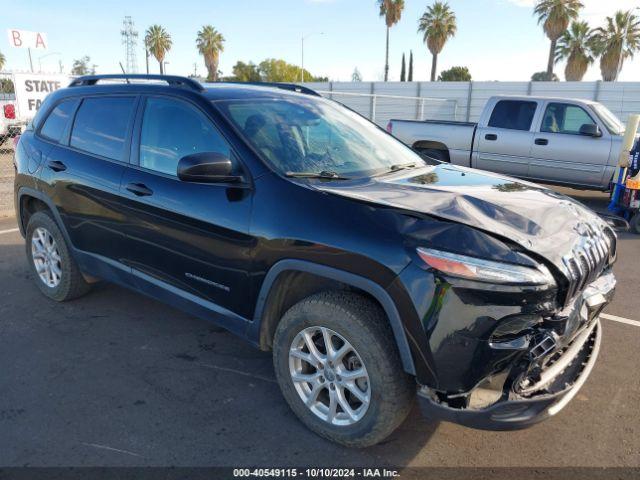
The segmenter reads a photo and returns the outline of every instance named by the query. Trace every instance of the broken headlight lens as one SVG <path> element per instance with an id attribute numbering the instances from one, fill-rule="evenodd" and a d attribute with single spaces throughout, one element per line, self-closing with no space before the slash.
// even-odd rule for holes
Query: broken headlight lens
<path id="1" fill-rule="evenodd" d="M 535 268 L 507 263 L 493 261 L 426 248 L 418 248 L 417 253 L 426 264 L 434 269 L 451 276 L 472 280 L 485 282 L 505 284 L 543 285 L 554 286 L 555 281 L 551 273 L 543 264 Z"/>

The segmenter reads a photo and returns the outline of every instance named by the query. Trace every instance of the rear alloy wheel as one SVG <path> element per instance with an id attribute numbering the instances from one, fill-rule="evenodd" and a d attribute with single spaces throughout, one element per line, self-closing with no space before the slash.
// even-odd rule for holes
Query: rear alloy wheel
<path id="1" fill-rule="evenodd" d="M 35 277 L 39 289 L 48 297 L 57 301 L 64 301 L 79 297 L 87 292 L 91 288 L 85 280 L 70 252 L 63 235 L 59 227 L 47 211 L 39 211 L 30 216 L 26 230 L 26 252 L 30 267 Z"/>
<path id="2" fill-rule="evenodd" d="M 58 286 L 60 282 L 62 274 L 62 269 L 61 260 L 57 244 L 51 233 L 45 227 L 38 227 L 35 230 L 31 239 L 31 250 L 32 260 L 36 271 L 41 281 L 49 288 L 54 288 Z"/>
<path id="3" fill-rule="evenodd" d="M 409 413 L 415 396 L 415 380 L 404 371 L 389 322 L 382 309 L 373 301 L 356 293 L 341 291 L 328 291 L 315 294 L 300 301 L 288 310 L 278 324 L 273 343 L 274 366 L 277 379 L 284 397 L 298 418 L 314 432 L 332 441 L 351 447 L 366 447 L 382 441 L 398 427 Z"/>

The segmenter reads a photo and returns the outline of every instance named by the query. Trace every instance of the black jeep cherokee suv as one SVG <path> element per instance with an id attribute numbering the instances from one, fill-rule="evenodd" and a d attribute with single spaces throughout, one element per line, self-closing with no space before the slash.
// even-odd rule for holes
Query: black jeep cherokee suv
<path id="1" fill-rule="evenodd" d="M 598 354 L 601 332 L 598 316 L 613 294 L 615 283 L 611 270 L 616 248 L 616 235 L 599 217 L 571 199 L 543 187 L 494 174 L 428 161 L 354 112 L 307 89 L 291 85 L 200 84 L 186 78 L 165 76 L 128 76 L 85 76 L 49 96 L 20 140 L 16 153 L 15 205 L 31 269 L 41 291 L 56 302 L 83 295 L 97 278 L 118 283 L 211 321 L 273 353 L 275 373 L 283 395 L 297 416 L 312 430 L 343 445 L 364 446 L 381 441 L 404 420 L 416 395 L 429 416 L 480 428 L 518 429 L 557 413 L 573 397 L 589 375 Z"/>

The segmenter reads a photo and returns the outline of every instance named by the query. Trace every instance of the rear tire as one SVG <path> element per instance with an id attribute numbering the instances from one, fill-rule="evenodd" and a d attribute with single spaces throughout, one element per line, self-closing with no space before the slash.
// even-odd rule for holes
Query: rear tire
<path id="1" fill-rule="evenodd" d="M 415 382 L 403 369 L 389 323 L 381 308 L 371 300 L 353 293 L 336 291 L 319 293 L 302 300 L 285 313 L 276 330 L 273 353 L 276 376 L 284 397 L 298 418 L 314 432 L 334 442 L 351 447 L 366 447 L 382 441 L 404 421 L 412 406 L 415 395 Z M 327 338 L 338 355 L 327 354 Z M 319 356 L 314 356 L 308 346 L 309 338 Z M 331 416 L 331 402 L 337 405 Z M 319 363 L 315 358 L 323 358 Z"/>
<path id="2" fill-rule="evenodd" d="M 90 286 L 85 280 L 70 252 L 61 231 L 49 213 L 45 211 L 38 211 L 30 217 L 26 231 L 26 252 L 30 269 L 40 290 L 50 299 L 61 302 L 80 297 L 90 290 Z"/>

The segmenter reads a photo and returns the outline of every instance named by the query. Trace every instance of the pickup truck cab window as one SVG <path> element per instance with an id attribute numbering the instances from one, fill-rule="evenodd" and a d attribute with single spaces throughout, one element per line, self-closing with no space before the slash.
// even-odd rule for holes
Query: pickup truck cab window
<path id="1" fill-rule="evenodd" d="M 488 127 L 525 131 L 529 131 L 536 111 L 537 106 L 536 102 L 510 100 L 501 100 L 496 103 L 488 123 Z"/>
<path id="2" fill-rule="evenodd" d="M 205 116 L 200 112 L 185 102 L 168 98 L 150 97 L 146 101 L 142 124 L 140 142 L 140 166 L 147 169 L 166 174 L 176 176 L 178 163 L 181 158 L 191 154 L 205 152 L 218 152 L 230 158 L 230 147 Z"/>
<path id="3" fill-rule="evenodd" d="M 135 97 L 101 97 L 99 98 L 88 98 L 84 99 L 77 112 L 71 136 L 70 145 L 86 152 L 110 159 L 120 161 L 124 160 L 127 135 L 135 103 Z"/>
<path id="4" fill-rule="evenodd" d="M 579 106 L 571 104 L 555 103 L 550 103 L 546 108 L 541 127 L 541 132 L 579 135 L 581 127 L 586 124 L 596 124 L 590 115 L 584 109 Z"/>
<path id="5" fill-rule="evenodd" d="M 44 123 L 40 131 L 40 135 L 45 138 L 54 142 L 59 142 L 62 138 L 77 104 L 77 100 L 71 99 L 59 103 L 50 113 Z"/>

